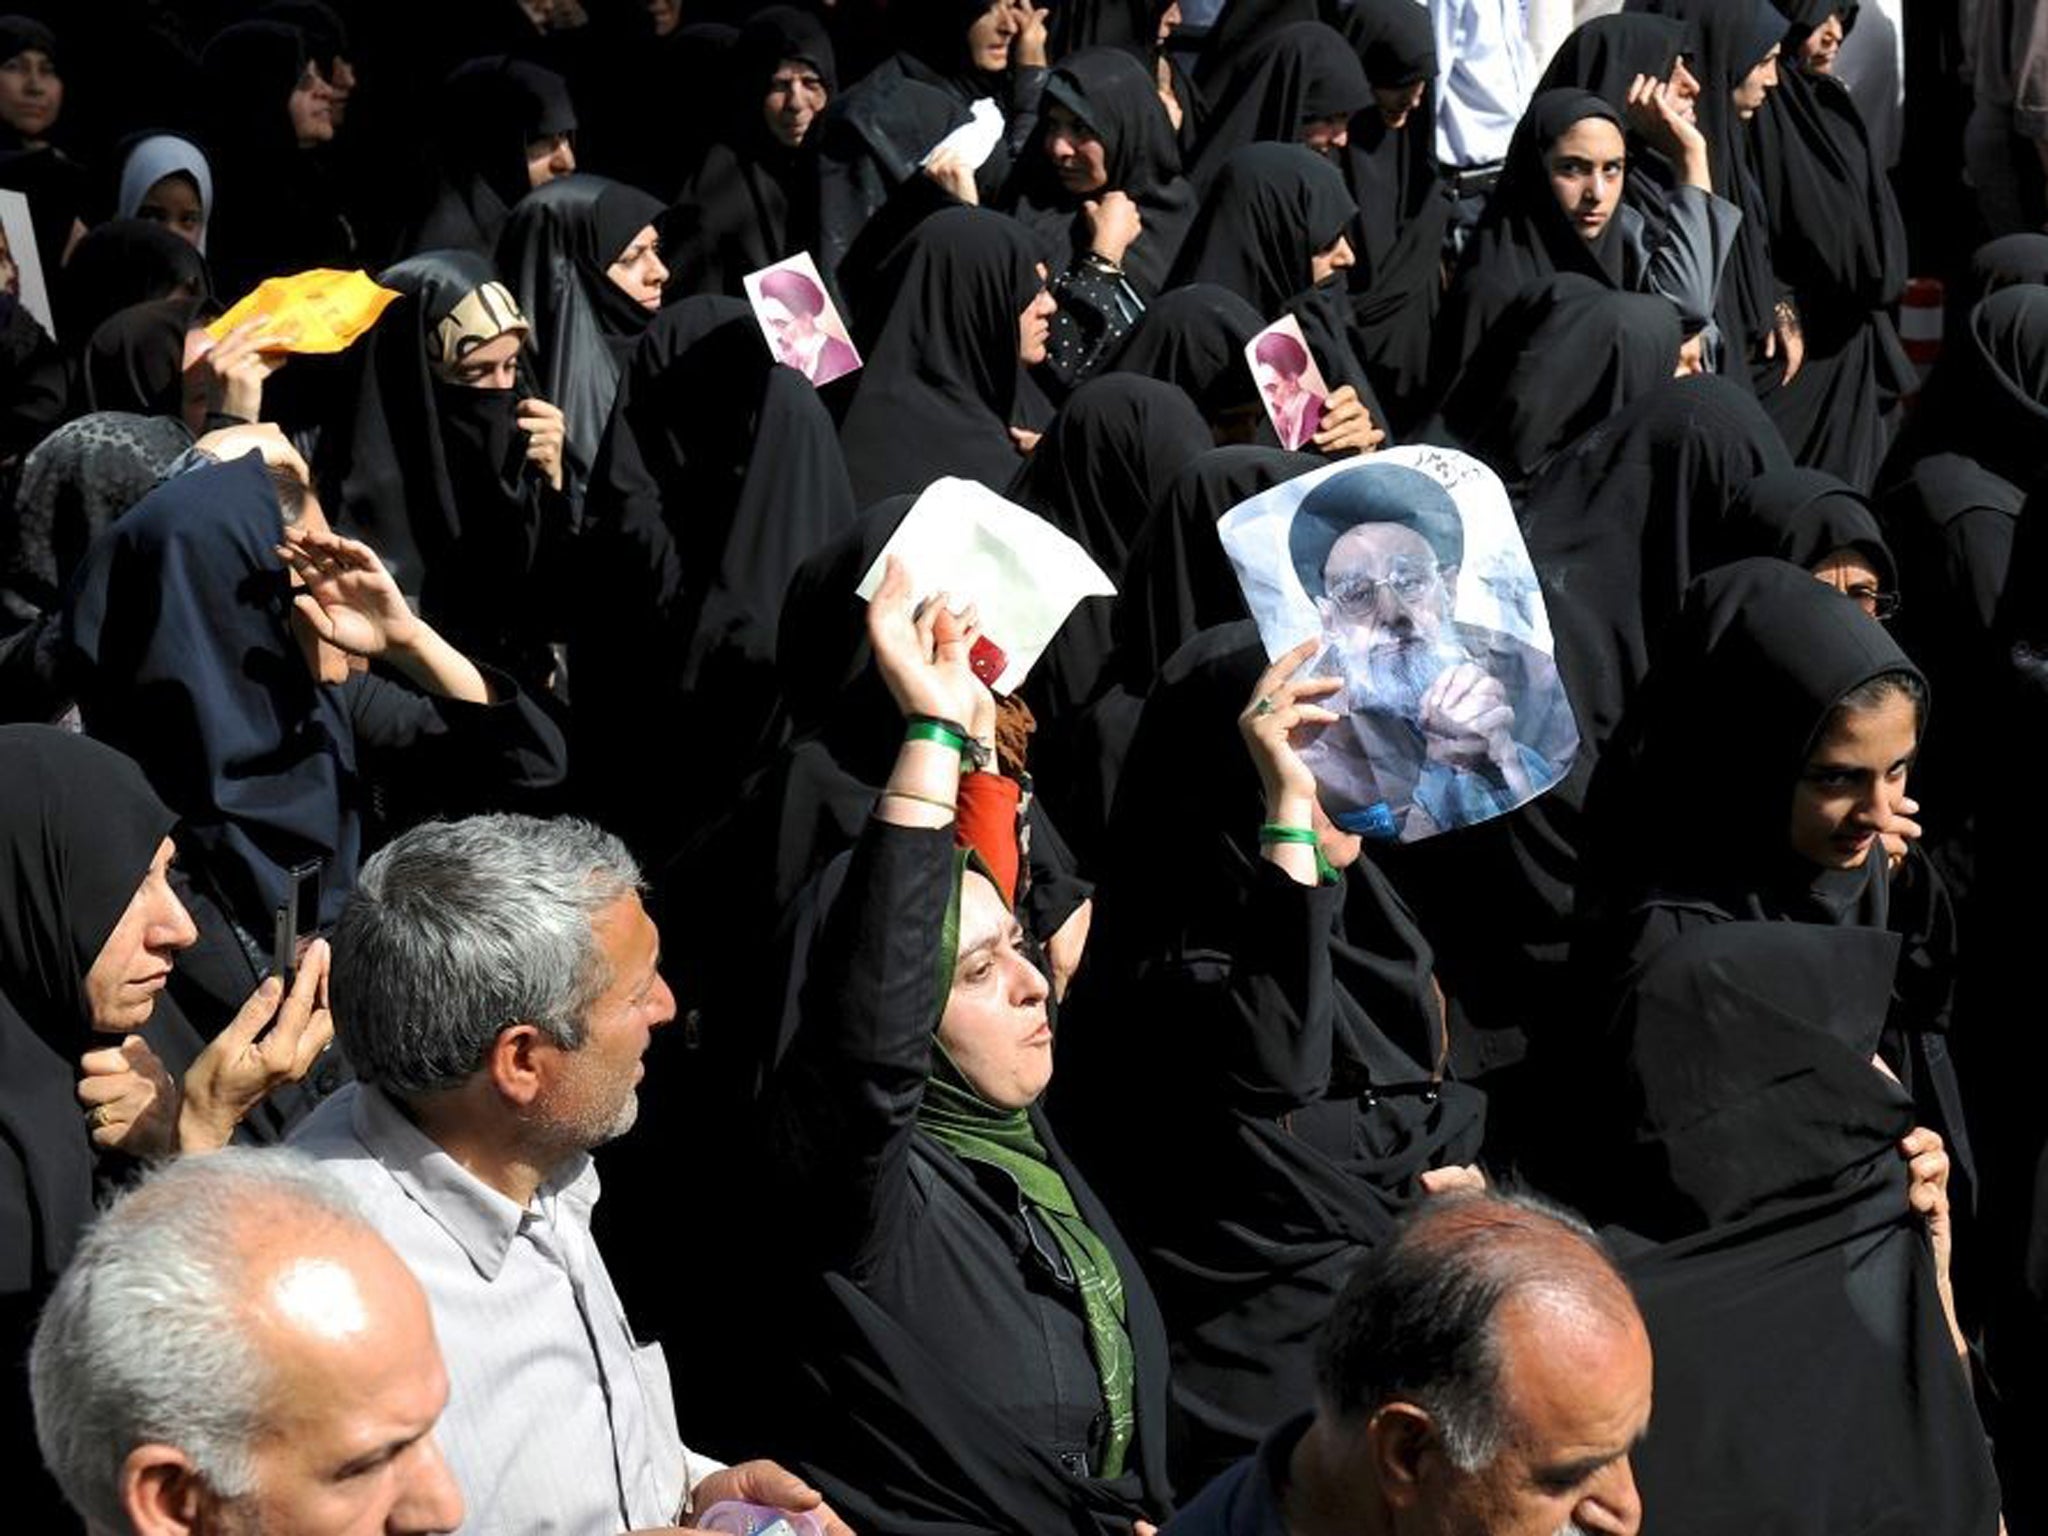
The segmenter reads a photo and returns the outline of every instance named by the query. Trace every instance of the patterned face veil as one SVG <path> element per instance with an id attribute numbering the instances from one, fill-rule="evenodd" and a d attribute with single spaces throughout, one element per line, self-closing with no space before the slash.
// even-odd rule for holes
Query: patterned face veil
<path id="1" fill-rule="evenodd" d="M 469 291 L 445 315 L 426 329 L 427 356 L 436 374 L 451 378 L 454 368 L 477 349 L 510 332 L 518 332 L 523 340 L 530 332 L 530 325 L 509 290 L 500 282 L 492 279 Z"/>

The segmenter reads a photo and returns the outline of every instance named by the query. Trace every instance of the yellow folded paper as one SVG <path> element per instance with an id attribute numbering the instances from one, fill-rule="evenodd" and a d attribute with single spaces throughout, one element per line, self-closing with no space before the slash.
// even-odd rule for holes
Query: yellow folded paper
<path id="1" fill-rule="evenodd" d="M 344 350 L 372 327 L 387 305 L 400 295 L 377 284 L 362 270 L 318 269 L 267 279 L 204 329 L 217 342 L 242 323 L 258 316 L 266 321 L 269 337 L 262 350 L 301 353 L 334 353 Z"/>

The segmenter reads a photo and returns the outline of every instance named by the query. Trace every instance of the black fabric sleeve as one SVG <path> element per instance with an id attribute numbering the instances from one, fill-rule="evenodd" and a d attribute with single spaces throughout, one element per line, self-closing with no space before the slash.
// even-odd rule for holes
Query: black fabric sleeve
<path id="1" fill-rule="evenodd" d="M 840 891 L 814 949 L 796 1038 L 771 1091 L 770 1126 L 777 1156 L 810 1211 L 819 1262 L 862 1283 L 899 1245 L 912 1210 L 911 1145 L 931 1058 L 934 1027 L 944 1004 L 937 975 L 937 955 L 952 874 L 952 829 L 906 828 L 871 819 L 852 853 Z"/>
<path id="2" fill-rule="evenodd" d="M 458 814 L 513 802 L 524 803 L 563 784 L 567 769 L 567 745 L 559 728 L 507 674 L 480 662 L 476 665 L 493 692 L 492 703 L 479 704 L 425 693 L 374 674 L 358 675 L 344 684 L 345 702 L 366 773 L 387 785 L 409 812 Z"/>
<path id="3" fill-rule="evenodd" d="M 1051 319 L 1045 369 L 1060 393 L 1068 392 L 1100 371 L 1142 319 L 1146 308 L 1123 275 L 1103 270 L 1083 255 L 1054 278 L 1050 286 L 1058 307 Z"/>
<path id="4" fill-rule="evenodd" d="M 1343 897 L 1343 885 L 1303 886 L 1269 861 L 1259 859 L 1252 899 L 1245 904 L 1234 961 L 1217 1000 L 1215 1059 L 1233 1102 L 1247 1112 L 1271 1119 L 1324 1098 L 1331 1074 L 1335 995 L 1329 942 Z"/>

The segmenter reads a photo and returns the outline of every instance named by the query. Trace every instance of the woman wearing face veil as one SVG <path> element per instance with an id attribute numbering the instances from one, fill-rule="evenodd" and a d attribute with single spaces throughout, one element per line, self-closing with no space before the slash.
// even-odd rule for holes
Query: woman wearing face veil
<path id="1" fill-rule="evenodd" d="M 1354 258 L 1345 233 L 1358 210 L 1334 164 L 1309 150 L 1294 144 L 1255 143 L 1230 156 L 1210 188 L 1175 265 L 1169 286 L 1209 282 L 1238 294 L 1269 323 L 1285 313 L 1296 315 L 1312 353 L 1333 392 L 1323 407 L 1323 429 L 1312 441 L 1326 454 L 1364 451 L 1385 443 L 1385 416 L 1350 342 L 1339 276 Z"/>
<path id="2" fill-rule="evenodd" d="M 559 734 L 503 673 L 481 671 L 414 616 L 369 547 L 334 536 L 303 481 L 252 456 L 179 474 L 150 494 L 92 548 L 64 613 L 68 660 L 87 731 L 134 757 L 185 824 L 190 896 L 204 945 L 172 979 L 173 995 L 201 1027 L 215 1027 L 241 1004 L 267 963 L 273 914 L 290 889 L 292 868 L 319 859 L 320 923 L 331 923 L 351 889 L 373 805 L 393 820 L 538 794 L 561 781 L 565 751 Z M 379 658 L 414 687 L 362 671 L 350 656 Z"/>
<path id="3" fill-rule="evenodd" d="M 461 250 L 489 258 L 495 250 L 511 207 L 536 186 L 574 169 L 573 135 L 578 123 L 566 82 L 551 70 L 522 59 L 495 56 L 467 61 L 450 74 L 431 105 L 437 123 L 432 151 L 437 176 L 427 205 L 401 237 L 397 249 L 401 257 L 432 250 Z"/>
<path id="4" fill-rule="evenodd" d="M 508 219 L 498 244 L 496 266 L 532 328 L 533 345 L 545 365 L 539 393 L 561 410 L 566 422 L 565 481 L 572 505 L 580 507 L 625 363 L 658 306 L 669 274 L 656 252 L 660 203 L 645 191 L 600 177 L 578 174 L 554 179 L 523 197 Z"/>
<path id="5" fill-rule="evenodd" d="M 769 1092 L 770 1124 L 789 1199 L 804 1216 L 793 1314 L 808 1321 L 781 1389 L 794 1463 L 858 1527 L 906 1532 L 1031 1530 L 1126 1535 L 1134 1521 L 1165 1517 L 1165 1334 L 1142 1273 L 1105 1211 L 1052 1136 L 1038 1103 L 1052 1074 L 1049 987 L 1020 930 L 994 865 L 954 849 L 962 738 L 924 720 L 951 720 L 983 742 L 994 738 L 995 702 L 967 665 L 973 634 L 937 603 L 913 621 L 908 578 L 896 566 L 871 603 L 867 622 L 879 668 L 909 728 L 815 942 L 797 1037 Z"/>
<path id="6" fill-rule="evenodd" d="M 1270 1425 L 1313 1396 L 1311 1339 L 1352 1267 L 1422 1189 L 1425 1170 L 1469 1162 L 1478 1152 L 1485 1103 L 1470 1087 L 1443 1081 L 1447 1042 L 1427 943 L 1385 877 L 1359 856 L 1358 839 L 1327 832 L 1320 843 L 1261 842 L 1261 822 L 1308 829 L 1315 818 L 1315 782 L 1286 738 L 1291 724 L 1331 718 L 1321 706 L 1334 681 L 1287 680 L 1301 653 L 1270 666 L 1251 624 L 1207 630 L 1172 658 L 1146 704 L 1121 782 L 1088 963 L 1063 1018 L 1054 1116 L 1147 1264 L 1173 1341 L 1171 1394 L 1182 1419 L 1172 1464 L 1177 1487 L 1196 1488 L 1255 1444 Z M 1144 1138 L 1121 1135 L 1115 1096 L 1136 1070 L 1161 1089 L 1168 1120 Z M 1324 853 L 1344 870 L 1317 873 Z"/>
<path id="7" fill-rule="evenodd" d="M 1658 1354 L 1658 1421 L 1636 1463 L 1645 1503 L 1677 1532 L 1877 1529 L 1993 1533 L 1998 1492 L 1974 1408 L 1948 1281 L 1948 1159 L 1926 1127 L 1932 1061 L 1899 1028 L 1912 1003 L 1915 940 L 1904 921 L 1918 895 L 1909 838 L 1904 778 L 1925 705 L 1924 683 L 1876 622 L 1794 566 L 1745 559 L 1696 582 L 1639 716 L 1595 807 L 1630 856 L 1612 865 L 1590 958 L 1618 1003 L 1585 1068 L 1583 1122 L 1595 1135 L 1566 1190 L 1597 1217 L 1613 1221 Z M 1685 837 L 1670 811 L 1700 793 L 1718 807 L 1716 838 Z M 1688 1501 L 1687 1490 L 1712 1485 L 1712 1502 Z M 1824 1383 L 1809 1368 L 1821 1356 L 1832 1364 Z"/>
<path id="8" fill-rule="evenodd" d="M 839 434 L 856 497 L 863 504 L 897 493 L 917 493 L 942 475 L 972 478 L 1000 492 L 1019 468 L 1019 449 L 1010 432 L 1022 365 L 1034 365 L 1045 358 L 1052 305 L 1029 232 L 1008 217 L 977 208 L 952 208 L 930 216 L 884 261 L 878 293 L 889 297 L 886 313 L 855 316 L 865 364 Z"/>
<path id="9" fill-rule="evenodd" d="M 401 589 L 417 597 L 422 614 L 461 647 L 512 672 L 540 692 L 555 668 L 547 646 L 559 634 L 559 601 L 546 573 L 560 570 L 569 537 L 569 509 L 562 487 L 562 417 L 546 403 L 528 396 L 517 381 L 530 327 L 487 261 L 465 251 L 427 252 L 384 270 L 378 282 L 403 294 L 355 352 L 360 359 L 353 418 L 322 434 L 319 479 L 340 489 L 334 510 L 336 526 L 372 545 Z"/>
<path id="10" fill-rule="evenodd" d="M 888 20 L 897 29 L 898 49 L 831 103 L 819 122 L 818 227 L 815 239 L 804 242 L 828 275 L 834 272 L 863 228 L 897 188 L 916 177 L 928 153 L 981 102 L 1001 116 L 1003 127 L 994 151 L 972 176 L 985 196 L 1002 187 L 1033 133 L 1046 64 L 1044 28 L 999 0 L 910 0 L 888 7 Z"/>
<path id="11" fill-rule="evenodd" d="M 209 222 L 208 253 L 220 291 L 240 298 L 265 277 L 319 268 L 349 268 L 358 265 L 357 242 L 336 186 L 313 151 L 333 138 L 330 97 L 308 55 L 299 29 L 277 22 L 249 21 L 228 26 L 208 43 L 203 58 L 207 97 L 215 121 L 207 146 L 215 173 L 219 201 Z"/>
<path id="12" fill-rule="evenodd" d="M 755 14 L 742 28 L 727 59 L 728 100 L 720 135 L 661 222 L 664 250 L 682 292 L 741 296 L 743 277 L 794 253 L 802 245 L 797 233 L 815 218 L 805 201 L 815 197 L 815 164 L 804 148 L 821 111 L 838 90 L 834 51 L 822 23 L 810 13 L 788 6 L 771 6 Z"/>
<path id="13" fill-rule="evenodd" d="M 1624 200 L 1627 154 L 1623 115 L 1604 100 L 1587 92 L 1559 90 L 1537 95 L 1517 127 L 1502 174 L 1458 263 L 1436 329 L 1433 373 L 1445 388 L 1523 289 L 1556 273 L 1576 273 L 1613 289 L 1657 294 L 1670 302 L 1687 331 L 1697 331 L 1713 318 L 1722 268 L 1743 215 L 1704 187 L 1705 147 L 1695 143 L 1691 166 L 1696 176 L 1672 199 L 1666 221 L 1655 227 Z"/>
<path id="14" fill-rule="evenodd" d="M 1958 1210 L 1968 1213 L 1974 1183 L 1947 1037 L 1956 934 L 1946 890 L 1917 844 L 1920 830 L 1906 781 L 1926 723 L 1927 683 L 1881 626 L 1848 597 L 1785 561 L 1748 559 L 1722 566 L 1695 582 L 1658 662 L 1588 792 L 1589 851 L 1580 910 L 1589 914 L 1587 932 L 1572 953 L 1587 986 L 1608 998 L 1664 947 L 1704 927 L 1730 923 L 1807 924 L 1886 935 L 1893 943 L 1889 1006 L 1868 1022 L 1873 1049 L 1910 1096 L 1920 1122 L 1941 1132 L 1958 1164 Z M 1707 840 L 1672 834 L 1672 808 L 1709 794 L 1720 807 L 1718 835 Z"/>

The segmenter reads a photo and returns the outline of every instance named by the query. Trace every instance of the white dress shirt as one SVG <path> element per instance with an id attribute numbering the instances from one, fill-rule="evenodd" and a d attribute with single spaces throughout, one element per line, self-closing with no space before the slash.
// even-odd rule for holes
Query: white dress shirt
<path id="1" fill-rule="evenodd" d="M 1446 165 L 1463 167 L 1504 161 L 1512 131 L 1529 103 L 1537 75 L 1530 53 L 1524 0 L 1427 0 L 1438 59 L 1436 139 L 1437 158 Z"/>
<path id="2" fill-rule="evenodd" d="M 428 1296 L 451 1393 L 435 1434 L 465 1497 L 463 1532 L 486 1536 L 592 1536 L 676 1524 L 691 1487 L 721 1464 L 688 1453 L 678 1432 L 669 1375 L 659 1344 L 637 1344 L 590 1232 L 600 1182 L 591 1159 L 581 1155 L 523 1209 L 461 1167 L 375 1087 L 350 1084 L 323 1104 L 290 1139 L 348 1185 L 378 1231 L 406 1261 Z"/>

